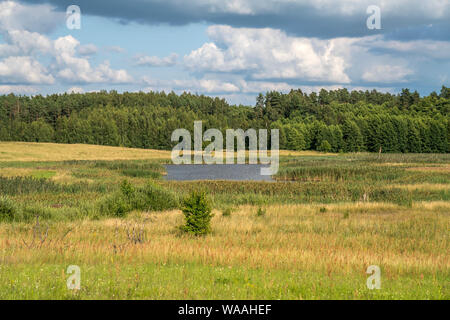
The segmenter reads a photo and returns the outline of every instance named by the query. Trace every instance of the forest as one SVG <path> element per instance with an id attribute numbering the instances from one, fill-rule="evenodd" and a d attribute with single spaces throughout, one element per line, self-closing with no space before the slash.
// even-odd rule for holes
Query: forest
<path id="1" fill-rule="evenodd" d="M 267 129 L 280 129 L 280 148 L 292 150 L 314 150 L 328 152 L 357 152 L 361 151 L 395 153 L 450 153 L 450 88 L 443 86 L 439 93 L 433 92 L 427 96 L 421 97 L 418 92 L 404 89 L 398 94 L 383 93 L 375 91 L 350 91 L 342 89 L 328 91 L 323 89 L 318 93 L 305 93 L 300 90 L 292 90 L 286 94 L 274 91 L 257 95 L 255 106 L 230 105 L 223 99 L 185 93 L 178 95 L 174 93 L 156 92 L 117 93 L 118 91 L 26 96 L 20 96 L 12 94 L 0 96 L 0 141 L 79 143 L 152 149 L 170 150 L 175 143 L 171 142 L 171 133 L 178 128 L 192 129 L 194 120 L 202 120 L 204 129 L 217 128 L 221 130 L 242 128 Z"/>

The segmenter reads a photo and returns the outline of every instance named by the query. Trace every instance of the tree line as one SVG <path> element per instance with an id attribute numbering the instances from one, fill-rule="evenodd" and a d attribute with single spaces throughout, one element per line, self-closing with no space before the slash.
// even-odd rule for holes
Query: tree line
<path id="1" fill-rule="evenodd" d="M 216 127 L 225 133 L 225 129 L 280 129 L 280 148 L 295 150 L 313 150 L 339 152 L 354 152 L 358 151 L 385 152 L 443 153 L 450 152 L 450 88 L 443 86 L 439 94 L 434 92 L 424 97 L 407 89 L 398 94 L 383 93 L 375 91 L 322 90 L 318 93 L 305 93 L 300 90 L 293 90 L 285 94 L 273 91 L 258 95 L 255 106 L 230 105 L 223 99 L 185 93 L 178 95 L 174 93 L 156 92 L 118 93 L 114 90 L 80 94 L 57 94 L 45 96 L 19 96 L 12 94 L 0 96 L 0 141 L 56 142 L 61 143 L 81 143 L 141 148 L 170 149 L 175 145 L 170 138 L 174 129 L 185 128 L 192 131 L 194 120 L 203 120 L 204 130 Z"/>

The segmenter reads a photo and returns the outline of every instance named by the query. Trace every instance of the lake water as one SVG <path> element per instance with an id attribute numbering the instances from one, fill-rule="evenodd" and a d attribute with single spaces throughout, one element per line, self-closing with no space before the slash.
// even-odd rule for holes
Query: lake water
<path id="1" fill-rule="evenodd" d="M 260 169 L 268 166 L 257 164 L 258 165 L 240 164 L 215 164 L 211 165 L 165 165 L 167 173 L 165 177 L 166 180 L 186 181 L 199 180 L 220 180 L 243 181 L 275 181 L 269 176 L 264 176 L 260 174 Z"/>

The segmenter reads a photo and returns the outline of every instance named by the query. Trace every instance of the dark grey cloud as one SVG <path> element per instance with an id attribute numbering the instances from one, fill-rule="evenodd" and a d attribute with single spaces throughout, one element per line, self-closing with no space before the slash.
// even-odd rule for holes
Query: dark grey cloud
<path id="1" fill-rule="evenodd" d="M 380 5 L 382 17 L 382 30 L 369 30 L 366 26 L 366 21 L 369 16 L 366 12 L 367 6 L 380 4 L 380 0 L 364 0 L 356 2 L 342 1 L 323 1 L 319 2 L 303 0 L 293 1 L 281 1 L 269 0 L 265 1 L 247 0 L 221 1 L 217 0 L 205 1 L 193 0 L 189 1 L 173 0 L 162 1 L 158 0 L 115 0 L 103 1 L 81 0 L 22 0 L 27 3 L 50 3 L 63 12 L 68 5 L 75 4 L 80 6 L 83 14 L 93 15 L 117 19 L 121 23 L 136 22 L 146 24 L 160 24 L 181 25 L 203 22 L 215 24 L 226 24 L 234 27 L 275 28 L 283 30 L 290 34 L 298 36 L 326 38 L 343 37 L 355 37 L 371 35 L 379 33 L 387 34 L 396 39 L 441 39 L 449 40 L 450 18 L 450 4 L 435 0 L 423 1 L 415 0 L 409 1 L 403 0 L 391 1 Z M 430 30 L 429 25 L 434 25 Z"/>

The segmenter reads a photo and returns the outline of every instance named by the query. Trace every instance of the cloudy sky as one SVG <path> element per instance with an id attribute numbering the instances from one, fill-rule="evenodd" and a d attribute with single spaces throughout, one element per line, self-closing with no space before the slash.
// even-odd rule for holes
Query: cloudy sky
<path id="1" fill-rule="evenodd" d="M 0 93 L 41 94 L 105 90 L 130 91 L 185 91 L 223 97 L 232 103 L 254 104 L 256 94 L 270 90 L 288 91 L 292 88 L 300 88 L 306 92 L 345 87 L 351 89 L 376 89 L 395 93 L 405 87 L 416 89 L 422 94 L 438 91 L 442 85 L 450 86 L 450 0 L 188 0 L 115 0 L 103 1 L 81 0 L 40 0 L 0 1 Z M 81 29 L 68 29 L 66 9 L 70 5 L 78 5 L 81 10 Z M 374 5 L 380 8 L 381 29 L 369 29 L 366 22 L 372 13 L 366 10 Z"/>

